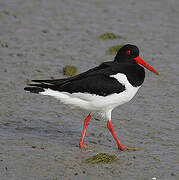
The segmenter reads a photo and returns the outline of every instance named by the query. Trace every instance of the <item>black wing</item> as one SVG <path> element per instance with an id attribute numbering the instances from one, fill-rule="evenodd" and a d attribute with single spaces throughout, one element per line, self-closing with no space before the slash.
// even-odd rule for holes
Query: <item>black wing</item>
<path id="1" fill-rule="evenodd" d="M 32 84 L 29 84 L 29 86 L 24 88 L 24 90 L 29 91 L 33 93 L 38 93 L 44 91 L 44 89 L 49 88 L 55 90 L 60 90 L 63 86 L 63 90 L 68 88 L 64 88 L 67 87 L 66 85 L 70 85 L 75 83 L 77 80 L 77 85 L 80 81 L 79 80 L 85 81 L 82 79 L 91 79 L 88 77 L 93 76 L 92 78 L 94 81 L 94 75 L 100 73 L 101 69 L 102 70 L 110 67 L 115 64 L 112 62 L 105 62 L 100 65 L 87 71 L 75 76 L 68 78 L 59 79 L 49 80 L 50 79 L 44 80 L 33 80 L 31 81 L 36 83 Z M 75 92 L 79 89 L 78 87 Z M 86 89 L 85 91 L 87 92 Z M 76 85 L 75 87 L 77 87 Z"/>
<path id="2" fill-rule="evenodd" d="M 125 90 L 125 86 L 124 86 L 120 83 L 114 78 L 108 76 L 100 75 L 93 75 L 95 76 L 91 76 L 87 77 L 74 81 L 67 83 L 59 87 L 55 87 L 58 88 L 53 90 L 63 91 L 71 93 L 77 93 L 79 92 L 84 93 L 97 94 L 95 95 L 105 96 L 109 95 L 113 93 L 119 93 Z"/>
<path id="3" fill-rule="evenodd" d="M 70 81 L 61 85 L 49 84 L 42 83 L 36 84 L 30 84 L 31 87 L 26 87 L 25 90 L 35 93 L 41 92 L 45 89 L 49 88 L 53 90 L 58 91 L 72 93 L 87 93 L 94 94 L 102 96 L 106 96 L 111 94 L 114 93 L 119 93 L 125 90 L 125 86 L 124 86 L 120 83 L 114 78 L 108 76 L 100 75 L 92 75 L 94 76 L 90 76 L 72 81 Z"/>
<path id="4" fill-rule="evenodd" d="M 87 77 L 94 74 L 95 71 L 95 74 L 99 72 L 101 70 L 109 67 L 115 64 L 114 63 L 113 61 L 111 62 L 105 62 L 98 66 L 91 69 L 87 71 L 72 77 L 59 79 L 49 80 L 50 79 L 46 80 L 32 80 L 32 82 L 42 83 L 46 83 L 56 85 L 61 85 L 68 82 L 78 80 L 82 78 Z"/>

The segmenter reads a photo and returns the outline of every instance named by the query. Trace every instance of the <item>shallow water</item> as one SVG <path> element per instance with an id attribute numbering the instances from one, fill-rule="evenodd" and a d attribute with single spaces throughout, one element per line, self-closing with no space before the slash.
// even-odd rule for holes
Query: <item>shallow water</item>
<path id="1" fill-rule="evenodd" d="M 116 179 L 139 180 L 151 180 L 154 176 L 158 180 L 172 180 L 179 179 L 179 134 L 178 124 L 179 115 L 178 87 L 179 25 L 179 1 L 175 0 L 169 1 L 157 0 L 121 1 L 117 0 L 109 1 L 105 0 L 101 1 L 94 0 L 90 1 L 72 0 L 61 1 L 57 0 L 50 1 L 34 0 L 27 1 L 19 0 L 0 1 L 0 71 L 1 87 L 0 130 L 0 180 L 17 180 L 32 179 L 45 180 L 72 179 Z M 147 70 L 145 82 L 137 95 L 131 102 L 115 109 L 112 115 L 112 122 L 119 137 L 125 145 L 139 147 L 140 151 L 130 152 L 118 152 L 116 145 L 106 127 L 106 122 L 102 120 L 97 120 L 93 118 L 87 132 L 86 143 L 97 146 L 92 152 L 81 152 L 78 147 L 83 121 L 82 121 L 88 113 L 69 109 L 53 98 L 27 93 L 23 89 L 29 79 L 45 79 L 51 77 L 59 78 L 63 77 L 62 70 L 65 65 L 74 65 L 78 67 L 78 71 L 82 72 L 105 61 L 112 60 L 113 56 L 108 55 L 104 52 L 114 45 L 120 45 L 127 43 L 137 44 L 141 51 L 141 57 L 148 62 L 160 72 L 159 77 Z M 98 153 L 105 153 L 116 154 L 119 160 L 111 164 L 85 164 L 84 160 Z M 121 36 L 121 39 L 109 40 L 102 40 L 98 37 L 105 32 L 112 32 Z"/>

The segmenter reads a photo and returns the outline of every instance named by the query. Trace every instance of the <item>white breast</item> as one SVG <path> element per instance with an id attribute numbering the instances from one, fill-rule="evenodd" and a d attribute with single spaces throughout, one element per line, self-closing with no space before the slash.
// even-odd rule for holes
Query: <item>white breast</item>
<path id="1" fill-rule="evenodd" d="M 137 87 L 133 87 L 129 82 L 125 74 L 119 73 L 115 74 L 117 75 L 113 75 L 109 76 L 112 77 L 118 80 L 118 82 L 125 86 L 125 90 L 124 91 L 120 93 L 116 93 L 106 97 L 109 97 L 109 102 L 111 102 L 111 105 L 113 101 L 113 108 L 125 103 L 131 100 L 135 95 L 140 87 L 141 86 Z"/>

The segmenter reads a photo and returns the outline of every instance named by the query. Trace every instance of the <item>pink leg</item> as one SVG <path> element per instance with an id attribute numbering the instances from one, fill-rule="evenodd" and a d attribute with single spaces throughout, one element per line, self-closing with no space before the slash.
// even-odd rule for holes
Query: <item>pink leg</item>
<path id="1" fill-rule="evenodd" d="M 128 147 L 123 145 L 118 138 L 115 132 L 112 124 L 111 121 L 108 120 L 107 123 L 107 127 L 111 133 L 113 137 L 117 143 L 119 149 L 123 151 L 127 149 L 128 149 Z"/>
<path id="2" fill-rule="evenodd" d="M 84 139 L 88 125 L 89 125 L 91 117 L 91 112 L 86 118 L 84 121 L 84 123 L 81 137 L 80 142 L 80 148 L 88 148 L 88 146 L 84 144 Z"/>

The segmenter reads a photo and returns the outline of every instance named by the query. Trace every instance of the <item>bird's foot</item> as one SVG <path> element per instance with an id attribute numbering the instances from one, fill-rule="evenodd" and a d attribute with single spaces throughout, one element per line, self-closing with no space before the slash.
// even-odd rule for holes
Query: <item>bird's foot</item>
<path id="1" fill-rule="evenodd" d="M 80 149 L 88 149 L 90 147 L 84 144 L 81 144 L 80 142 Z"/>
<path id="2" fill-rule="evenodd" d="M 84 151 L 89 151 L 95 148 L 95 146 L 88 146 L 85 144 L 81 144 L 80 142 L 80 149 Z"/>
<path id="3" fill-rule="evenodd" d="M 121 146 L 123 147 L 119 147 L 117 148 L 121 151 L 136 151 L 141 149 L 134 147 Z"/>

